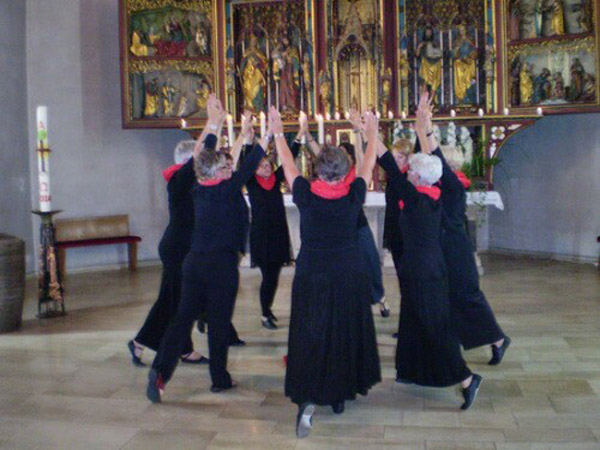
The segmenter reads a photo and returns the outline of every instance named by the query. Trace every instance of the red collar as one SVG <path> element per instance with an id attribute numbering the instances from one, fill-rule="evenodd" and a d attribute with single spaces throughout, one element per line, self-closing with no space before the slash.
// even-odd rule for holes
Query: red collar
<path id="1" fill-rule="evenodd" d="M 333 185 L 321 180 L 316 180 L 311 183 L 311 192 L 316 195 L 323 198 L 331 200 L 332 199 L 338 199 L 347 195 L 348 195 L 350 188 L 349 184 L 347 184 L 343 181 L 339 183 Z"/>
<path id="2" fill-rule="evenodd" d="M 416 190 L 420 193 L 428 196 L 434 200 L 436 201 L 440 199 L 441 194 L 441 190 L 437 187 L 433 186 L 416 186 Z M 403 200 L 400 200 L 398 204 L 401 211 L 404 207 L 404 203 Z"/>
<path id="3" fill-rule="evenodd" d="M 172 177 L 183 165 L 184 164 L 175 164 L 162 171 L 163 178 L 164 178 L 168 183 Z"/>
<path id="4" fill-rule="evenodd" d="M 268 191 L 272 190 L 274 188 L 276 180 L 276 177 L 274 173 L 272 173 L 269 178 L 265 178 L 261 176 L 257 175 L 255 175 L 256 180 L 259 185 L 264 189 Z"/>
<path id="5" fill-rule="evenodd" d="M 344 184 L 350 185 L 356 178 L 356 169 L 354 165 L 353 167 L 351 167 L 349 171 L 345 177 L 343 181 Z"/>
<path id="6" fill-rule="evenodd" d="M 470 187 L 471 183 L 471 181 L 462 171 L 456 170 L 454 172 L 458 178 L 460 182 L 461 182 L 465 189 L 467 189 Z"/>
<path id="7" fill-rule="evenodd" d="M 209 187 L 217 185 L 223 181 L 223 179 L 218 178 L 216 179 L 208 179 L 203 181 L 199 181 L 199 184 L 203 186 Z"/>

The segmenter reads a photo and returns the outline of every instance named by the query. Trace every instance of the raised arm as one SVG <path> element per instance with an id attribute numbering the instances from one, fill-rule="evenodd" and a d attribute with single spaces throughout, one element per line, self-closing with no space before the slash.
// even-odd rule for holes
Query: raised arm
<path id="1" fill-rule="evenodd" d="M 236 168 L 241 154 L 242 149 L 244 145 L 250 145 L 254 138 L 254 130 L 252 122 L 252 117 L 250 112 L 245 111 L 242 115 L 241 122 L 241 128 L 240 133 L 237 138 L 233 146 L 231 151 L 231 155 L 233 160 L 233 167 Z"/>
<path id="2" fill-rule="evenodd" d="M 281 160 L 286 180 L 289 186 L 292 187 L 295 180 L 300 174 L 300 173 L 295 164 L 294 158 L 290 150 L 283 134 L 283 126 L 280 113 L 275 107 L 271 106 L 269 112 L 269 123 L 275 139 L 275 143 L 278 154 Z"/>
<path id="3" fill-rule="evenodd" d="M 432 121 L 433 113 L 433 98 L 430 98 L 426 88 L 422 88 L 416 115 L 416 123 L 415 128 L 422 153 L 431 154 L 433 150 L 439 146 L 433 130 L 433 125 Z"/>
<path id="4" fill-rule="evenodd" d="M 207 103 L 207 120 L 204 128 L 195 145 L 193 153 L 195 159 L 204 148 L 204 141 L 209 134 L 216 134 L 219 126 L 220 114 L 220 103 L 215 94 L 210 94 Z"/>
<path id="5" fill-rule="evenodd" d="M 363 178 L 368 187 L 371 181 L 376 160 L 376 157 L 379 125 L 378 127 L 378 120 L 376 116 L 370 112 L 366 112 L 364 116 L 365 126 L 365 133 L 368 140 L 368 144 L 362 165 L 357 170 L 357 177 Z"/>
<path id="6" fill-rule="evenodd" d="M 354 152 L 356 163 L 356 170 L 358 174 L 360 168 L 363 164 L 364 151 L 363 144 L 362 134 L 364 125 L 362 121 L 361 117 L 359 113 L 355 108 L 351 108 L 349 112 L 349 120 L 353 128 L 353 132 L 355 136 L 355 146 Z"/>

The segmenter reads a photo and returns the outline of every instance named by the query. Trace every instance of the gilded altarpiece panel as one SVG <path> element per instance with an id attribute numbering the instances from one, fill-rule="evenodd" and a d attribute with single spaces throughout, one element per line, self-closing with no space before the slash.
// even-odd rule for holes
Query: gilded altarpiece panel
<path id="1" fill-rule="evenodd" d="M 281 1 L 264 1 L 248 2 L 227 1 L 224 3 L 225 29 L 225 85 L 227 107 L 238 120 L 242 111 L 247 110 L 257 114 L 267 111 L 268 105 L 274 105 L 280 109 L 284 120 L 295 119 L 301 110 L 313 116 L 315 110 L 316 101 L 315 92 L 315 59 L 313 29 L 314 6 L 312 1 L 299 0 Z"/>
<path id="2" fill-rule="evenodd" d="M 209 93 L 218 87 L 216 41 L 216 11 L 212 0 L 121 0 L 120 10 L 122 82 L 122 117 L 124 127 L 177 127 L 182 119 L 204 118 L 206 103 Z"/>

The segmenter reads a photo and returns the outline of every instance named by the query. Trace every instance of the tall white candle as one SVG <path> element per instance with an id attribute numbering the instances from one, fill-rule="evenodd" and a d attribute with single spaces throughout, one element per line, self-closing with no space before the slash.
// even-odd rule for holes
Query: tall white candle
<path id="1" fill-rule="evenodd" d="M 316 116 L 318 127 L 318 142 L 321 146 L 325 143 L 324 124 L 323 115 L 319 114 Z"/>
<path id="2" fill-rule="evenodd" d="M 377 119 L 380 119 L 381 118 L 381 114 L 380 111 L 376 111 L 376 115 Z"/>
<path id="3" fill-rule="evenodd" d="M 341 118 L 341 116 L 339 112 L 337 110 L 334 115 L 335 120 L 340 120 Z"/>
<path id="4" fill-rule="evenodd" d="M 452 117 L 456 117 L 456 111 L 453 109 L 451 109 L 450 112 L 450 116 Z"/>
<path id="5" fill-rule="evenodd" d="M 266 115 L 261 111 L 259 115 L 260 121 L 260 129 L 261 137 L 264 137 L 266 134 Z"/>
<path id="6" fill-rule="evenodd" d="M 392 120 L 394 119 L 394 115 L 393 111 L 389 110 L 388 113 L 388 119 Z"/>
<path id="7" fill-rule="evenodd" d="M 231 114 L 228 114 L 227 117 L 228 136 L 229 144 L 230 149 L 233 145 L 235 138 L 233 124 L 233 118 Z"/>
<path id="8" fill-rule="evenodd" d="M 181 121 L 181 129 L 183 129 L 187 128 L 188 125 L 186 120 L 182 118 Z"/>
<path id="9" fill-rule="evenodd" d="M 508 116 L 510 113 L 509 108 L 506 108 L 506 106 L 503 110 L 503 114 L 506 116 Z"/>
<path id="10" fill-rule="evenodd" d="M 478 115 L 481 117 L 485 116 L 484 115 L 484 110 L 480 108 L 478 110 Z"/>
<path id="11" fill-rule="evenodd" d="M 306 134 L 303 134 L 301 138 L 301 144 L 304 145 L 307 143 Z M 300 116 L 303 121 L 308 119 L 307 118 L 307 117 L 303 110 L 302 112 L 301 110 L 300 115 Z"/>
<path id="12" fill-rule="evenodd" d="M 539 107 L 536 109 L 537 115 L 542 116 L 543 114 L 542 108 L 540 107 Z"/>
<path id="13" fill-rule="evenodd" d="M 36 116 L 37 138 L 37 148 L 48 149 L 48 133 L 47 110 L 47 106 L 38 106 L 36 110 Z"/>
<path id="14" fill-rule="evenodd" d="M 325 116 L 325 120 L 329 121 L 331 120 L 331 116 L 329 112 L 326 112 Z"/>
<path id="15" fill-rule="evenodd" d="M 402 119 L 406 119 L 407 117 L 407 113 L 404 111 L 401 112 L 401 117 Z"/>

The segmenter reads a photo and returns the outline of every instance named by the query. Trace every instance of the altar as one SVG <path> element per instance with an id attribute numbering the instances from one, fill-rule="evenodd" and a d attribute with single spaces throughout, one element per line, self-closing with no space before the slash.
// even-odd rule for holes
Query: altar
<path id="1" fill-rule="evenodd" d="M 385 211 L 385 192 L 370 192 L 367 195 L 364 207 L 364 211 L 374 236 L 383 267 L 394 267 L 390 252 L 383 248 L 383 235 Z M 487 207 L 493 207 L 503 210 L 504 206 L 501 196 L 495 191 L 483 191 L 479 192 L 467 192 L 468 219 L 474 223 L 476 232 L 475 242 L 487 241 L 487 237 L 482 234 L 487 233 L 487 227 L 481 227 L 483 217 L 487 216 Z M 299 252 L 301 243 L 299 221 L 299 212 L 292 200 L 292 194 L 283 194 L 294 259 Z M 251 264 L 248 254 L 241 260 L 241 266 L 247 267 Z M 245 198 L 249 208 L 250 206 L 247 194 Z"/>

